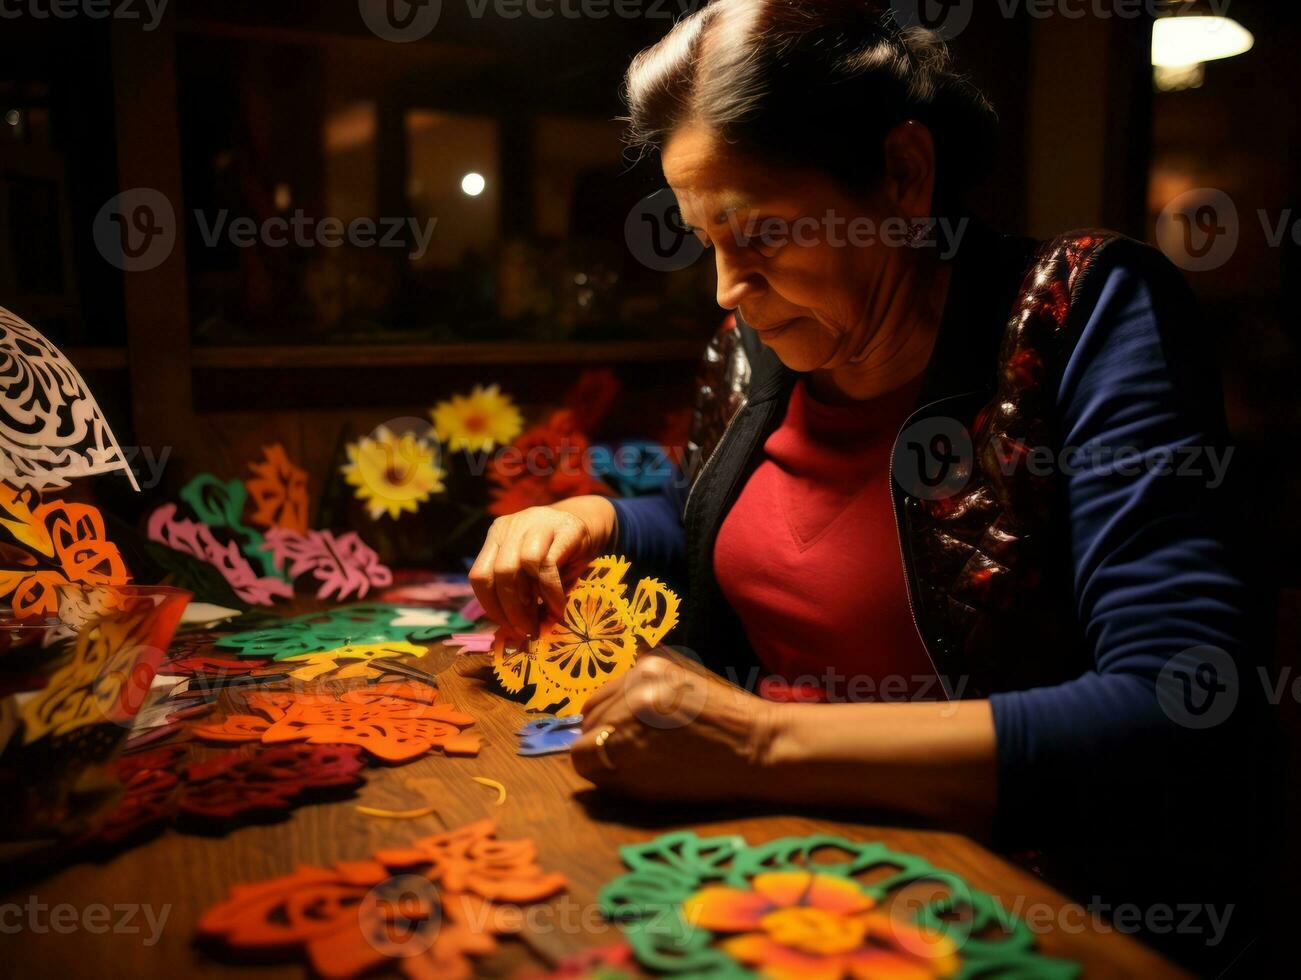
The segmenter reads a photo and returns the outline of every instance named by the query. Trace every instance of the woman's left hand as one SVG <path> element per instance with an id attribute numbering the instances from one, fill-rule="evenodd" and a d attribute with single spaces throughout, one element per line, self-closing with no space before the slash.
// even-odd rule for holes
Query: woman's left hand
<path id="1" fill-rule="evenodd" d="M 599 786 L 634 797 L 649 799 L 705 800 L 743 797 L 753 799 L 763 791 L 761 777 L 771 730 L 771 704 L 713 677 L 683 667 L 653 653 L 643 656 L 628 673 L 599 689 L 586 702 L 581 736 L 571 749 L 576 772 Z M 602 746 L 596 743 L 602 732 L 606 732 Z"/>

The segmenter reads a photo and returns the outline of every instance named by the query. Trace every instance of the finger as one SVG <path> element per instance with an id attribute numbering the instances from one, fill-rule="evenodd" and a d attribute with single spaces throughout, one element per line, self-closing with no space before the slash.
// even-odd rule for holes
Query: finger
<path id="1" fill-rule="evenodd" d="M 605 713 L 611 704 L 638 682 L 638 675 L 635 667 L 625 675 L 607 682 L 590 694 L 584 705 L 584 730 L 588 727 L 588 720 L 596 718 Z"/>
<path id="2" fill-rule="evenodd" d="M 561 619 L 564 615 L 566 597 L 561 568 L 567 554 L 572 551 L 575 540 L 561 533 L 555 536 L 551 545 L 539 567 L 538 574 L 539 589 L 549 611 L 553 618 Z"/>
<path id="3" fill-rule="evenodd" d="M 486 617 L 503 626 L 507 626 L 507 618 L 497 598 L 494 568 L 494 564 L 499 548 L 494 531 L 490 529 L 488 539 L 479 554 L 469 574 L 469 578 L 476 597 L 483 607 Z"/>
<path id="4" fill-rule="evenodd" d="M 571 761 L 577 774 L 594 783 L 599 783 L 610 770 L 604 766 L 598 758 L 595 743 L 596 732 L 585 732 L 571 747 L 570 755 Z"/>
<path id="5" fill-rule="evenodd" d="M 601 749 L 595 744 L 598 732 L 586 733 L 571 748 L 570 758 L 575 770 L 579 775 L 600 787 L 609 790 L 619 790 L 625 781 L 626 772 L 621 771 L 622 762 L 614 768 L 607 764 Z M 605 753 L 618 752 L 618 747 L 613 746 L 614 736 L 611 736 L 604 746 Z"/>
<path id="6" fill-rule="evenodd" d="M 595 693 L 590 695 L 583 707 L 581 728 L 584 733 L 591 731 L 599 731 L 600 725 L 609 723 L 614 720 L 611 706 L 617 704 L 617 700 L 608 696 L 599 700 L 595 700 Z M 599 691 L 617 687 L 622 688 L 623 678 L 606 683 Z"/>
<path id="7" fill-rule="evenodd" d="M 519 580 L 521 571 L 519 560 L 519 541 L 507 538 L 500 547 L 494 563 L 495 594 L 511 629 L 523 636 L 532 635 L 536 628 L 536 620 L 521 600 Z"/>
<path id="8" fill-rule="evenodd" d="M 554 540 L 554 531 L 550 528 L 544 527 L 531 532 L 525 539 L 521 547 L 520 600 L 531 613 L 535 631 L 542 612 L 538 602 L 539 595 L 542 591 L 541 570 Z"/>

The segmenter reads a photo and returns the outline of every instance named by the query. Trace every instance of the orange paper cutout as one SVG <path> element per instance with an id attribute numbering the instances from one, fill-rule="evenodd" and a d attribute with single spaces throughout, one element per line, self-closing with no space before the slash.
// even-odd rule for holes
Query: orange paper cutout
<path id="1" fill-rule="evenodd" d="M 125 585 L 130 579 L 118 549 L 108 540 L 101 512 L 91 505 L 58 501 L 44 502 L 35 490 L 17 490 L 0 482 L 0 525 L 20 544 L 35 554 L 19 553 L 17 549 L 6 548 L 4 562 L 9 567 L 0 569 L 0 596 L 10 596 L 14 616 L 20 619 L 53 617 L 59 612 L 58 587 L 70 583 L 90 585 Z"/>
<path id="2" fill-rule="evenodd" d="M 268 744 L 303 740 L 311 744 L 343 744 L 360 746 L 375 757 L 388 762 L 404 762 L 440 747 L 449 754 L 477 754 L 480 744 L 478 737 L 459 731 L 474 723 L 474 718 L 450 705 L 437 702 L 437 689 L 408 682 L 382 685 L 348 691 L 336 698 L 327 694 L 259 692 L 246 697 L 247 707 L 258 714 L 232 714 L 215 723 L 191 726 L 194 735 L 207 740 L 228 743 L 257 741 Z"/>
<path id="3" fill-rule="evenodd" d="M 263 527 L 280 527 L 305 535 L 308 530 L 309 497 L 307 472 L 293 464 L 282 445 L 277 443 L 263 448 L 264 460 L 248 464 L 255 476 L 245 480 L 245 487 L 254 509 L 248 519 L 250 523 Z"/>
<path id="4" fill-rule="evenodd" d="M 302 867 L 291 874 L 255 884 L 233 886 L 227 900 L 207 910 L 198 923 L 200 935 L 234 950 L 260 955 L 302 949 L 315 971 L 326 977 L 350 977 L 395 965 L 407 978 L 466 980 L 474 974 L 470 957 L 493 953 L 499 935 L 518 930 L 524 919 L 516 909 L 504 909 L 496 903 L 526 904 L 541 901 L 567 887 L 565 877 L 540 868 L 532 840 L 497 841 L 495 822 L 486 819 L 445 834 L 418 840 L 408 847 L 378 851 L 372 861 L 339 862 L 330 868 Z"/>

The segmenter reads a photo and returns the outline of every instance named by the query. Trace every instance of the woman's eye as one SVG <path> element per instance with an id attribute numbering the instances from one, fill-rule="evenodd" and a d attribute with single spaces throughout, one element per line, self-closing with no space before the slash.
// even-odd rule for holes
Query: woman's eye
<path id="1" fill-rule="evenodd" d="M 771 218 L 750 219 L 742 244 L 746 247 L 751 248 L 766 257 L 773 257 L 786 243 L 784 224 L 780 220 Z"/>

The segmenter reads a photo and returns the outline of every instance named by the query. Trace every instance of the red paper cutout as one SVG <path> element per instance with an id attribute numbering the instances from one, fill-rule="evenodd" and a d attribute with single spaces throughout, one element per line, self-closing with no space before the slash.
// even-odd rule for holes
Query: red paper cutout
<path id="1" fill-rule="evenodd" d="M 552 414 L 546 421 L 527 430 L 512 443 L 510 450 L 495 456 L 488 466 L 488 478 L 494 483 L 493 500 L 486 510 L 495 515 L 504 516 L 532 506 L 545 505 L 574 496 L 597 494 L 610 496 L 615 493 L 607 484 L 591 475 L 587 463 L 588 439 L 577 426 L 572 412 L 562 409 Z M 538 468 L 539 460 L 547 465 Z"/>
<path id="2" fill-rule="evenodd" d="M 377 852 L 373 861 L 342 862 L 330 868 L 300 867 L 294 873 L 254 884 L 233 886 L 227 900 L 207 910 L 198 923 L 199 934 L 232 950 L 258 955 L 302 949 L 315 971 L 329 977 L 351 977 L 394 965 L 409 979 L 468 980 L 474 971 L 470 958 L 495 951 L 496 936 L 519 928 L 524 917 L 496 903 L 533 904 L 565 888 L 565 876 L 541 870 L 532 840 L 498 841 L 494 821 L 484 820 L 447 834 L 418 840 L 409 847 Z"/>
<path id="3" fill-rule="evenodd" d="M 291 463 L 283 446 L 279 443 L 263 448 L 264 460 L 248 464 L 255 476 L 246 480 L 245 485 L 254 508 L 249 518 L 249 523 L 266 528 L 279 527 L 305 535 L 309 530 L 308 519 L 309 501 L 307 472 Z"/>
<path id="4" fill-rule="evenodd" d="M 580 432 L 594 433 L 617 398 L 621 386 L 614 372 L 610 368 L 586 369 L 564 395 L 563 405 L 572 415 L 574 425 Z"/>
<path id="5" fill-rule="evenodd" d="M 118 844 L 151 827 L 185 817 L 205 821 L 236 822 L 253 816 L 282 813 L 301 803 L 305 795 L 315 791 L 360 786 L 364 764 L 360 749 L 350 746 L 285 745 L 230 752 L 185 766 L 186 749 L 173 746 L 125 755 L 115 762 L 111 769 L 124 786 L 122 799 L 97 832 L 92 842 Z"/>
<path id="6" fill-rule="evenodd" d="M 385 587 L 392 584 L 392 571 L 380 562 L 378 554 L 363 542 L 355 532 L 346 532 L 336 536 L 332 532 L 313 530 L 304 535 L 281 528 L 272 528 L 267 532 L 265 546 L 272 554 L 276 567 L 286 572 L 291 579 L 310 573 L 322 583 L 316 594 L 318 598 L 341 601 L 351 597 L 363 598 L 372 587 Z"/>
<path id="7" fill-rule="evenodd" d="M 263 666 L 262 662 L 245 658 L 238 659 L 227 657 L 203 655 L 191 655 L 174 659 L 161 666 L 158 673 L 165 675 L 210 678 L 218 678 L 246 676 Z"/>
<path id="8" fill-rule="evenodd" d="M 227 820 L 258 812 L 287 810 L 305 793 L 316 790 L 357 786 L 364 781 L 360 773 L 364 765 L 359 748 L 341 745 L 318 746 L 297 745 L 291 746 L 265 747 L 250 755 L 233 752 L 185 767 L 185 784 L 179 798 L 180 813 L 193 817 L 216 820 Z"/>

